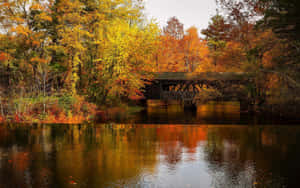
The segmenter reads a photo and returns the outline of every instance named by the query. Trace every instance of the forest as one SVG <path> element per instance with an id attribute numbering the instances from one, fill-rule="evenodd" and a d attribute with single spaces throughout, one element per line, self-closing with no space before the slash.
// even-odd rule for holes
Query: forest
<path id="1" fill-rule="evenodd" d="M 200 30 L 195 27 L 185 29 L 183 24 L 175 17 L 170 18 L 165 27 L 161 28 L 155 19 L 149 19 L 145 14 L 143 0 L 1 0 L 0 8 L 0 121 L 56 123 L 78 123 L 92 120 L 98 112 L 109 108 L 118 107 L 128 109 L 130 105 L 143 98 L 143 89 L 153 78 L 155 72 L 239 72 L 251 73 L 255 75 L 255 87 L 248 87 L 256 101 L 259 110 L 264 111 L 272 110 L 279 113 L 288 112 L 295 116 L 300 105 L 300 98 L 298 94 L 300 90 L 300 0 L 216 0 L 218 6 L 216 15 L 212 17 L 206 29 Z"/>

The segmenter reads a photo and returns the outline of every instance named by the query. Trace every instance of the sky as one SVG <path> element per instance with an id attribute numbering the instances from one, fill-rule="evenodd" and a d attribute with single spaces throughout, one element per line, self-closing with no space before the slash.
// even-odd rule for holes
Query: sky
<path id="1" fill-rule="evenodd" d="M 215 15 L 216 9 L 215 0 L 145 0 L 145 11 L 148 18 L 156 18 L 161 27 L 165 26 L 169 18 L 175 16 L 179 19 L 180 22 L 184 24 L 185 30 L 192 26 L 196 26 L 200 30 L 205 29 L 208 25 L 210 18 Z"/>

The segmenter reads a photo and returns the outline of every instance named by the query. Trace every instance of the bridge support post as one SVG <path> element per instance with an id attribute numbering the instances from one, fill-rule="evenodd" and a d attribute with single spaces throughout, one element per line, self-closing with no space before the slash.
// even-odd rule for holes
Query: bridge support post
<path id="1" fill-rule="evenodd" d="M 240 111 L 243 112 L 249 112 L 251 113 L 255 111 L 255 106 L 252 101 L 247 100 L 245 101 L 240 101 Z"/>
<path id="2" fill-rule="evenodd" d="M 187 103 L 185 102 L 183 103 L 184 109 L 188 109 L 192 110 L 197 109 L 197 108 L 196 104 L 192 103 Z"/>

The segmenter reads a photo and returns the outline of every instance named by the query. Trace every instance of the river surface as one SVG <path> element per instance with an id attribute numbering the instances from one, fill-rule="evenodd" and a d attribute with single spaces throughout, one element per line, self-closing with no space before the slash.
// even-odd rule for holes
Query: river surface
<path id="1" fill-rule="evenodd" d="M 235 106 L 226 106 L 201 107 L 195 112 L 187 113 L 186 117 L 182 116 L 183 111 L 178 109 L 148 109 L 141 118 L 141 113 L 132 120 L 141 123 L 108 123 L 73 125 L 0 125 L 0 187 L 14 187 L 18 188 L 37 187 L 127 187 L 154 188 L 158 187 L 167 188 L 202 188 L 268 187 L 272 188 L 291 187 L 299 187 L 300 177 L 300 126 L 280 124 L 275 125 L 267 124 L 258 124 L 254 121 L 249 121 L 249 118 L 243 119 Z"/>

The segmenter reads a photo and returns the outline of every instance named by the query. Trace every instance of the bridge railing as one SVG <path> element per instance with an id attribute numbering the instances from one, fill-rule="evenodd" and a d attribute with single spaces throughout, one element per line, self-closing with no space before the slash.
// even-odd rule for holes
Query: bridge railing
<path id="1" fill-rule="evenodd" d="M 163 91 L 161 95 L 161 98 L 164 100 L 174 100 L 189 101 L 193 101 L 196 95 L 196 93 L 188 91 Z"/>

